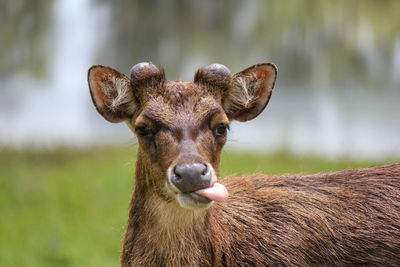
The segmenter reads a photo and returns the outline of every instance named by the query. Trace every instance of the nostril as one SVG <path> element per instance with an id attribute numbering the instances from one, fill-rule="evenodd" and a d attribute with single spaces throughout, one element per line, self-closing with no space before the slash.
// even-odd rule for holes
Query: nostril
<path id="1" fill-rule="evenodd" d="M 202 179 L 208 181 L 206 182 L 211 182 L 211 176 L 212 176 L 210 168 L 206 165 L 204 165 L 204 168 L 201 173 Z"/>
<path id="2" fill-rule="evenodd" d="M 174 175 L 174 179 L 178 181 L 182 180 L 182 177 L 181 176 L 177 171 L 175 166 L 173 170 Z"/>
<path id="3" fill-rule="evenodd" d="M 208 171 L 208 169 L 207 165 L 204 165 L 204 167 L 201 173 L 202 177 L 203 176 L 207 175 Z"/>
<path id="4" fill-rule="evenodd" d="M 172 184 L 174 184 L 178 189 L 182 191 L 183 187 L 182 189 L 182 179 L 181 175 L 178 174 L 176 170 L 176 166 L 173 170 L 173 174 L 171 180 Z"/>

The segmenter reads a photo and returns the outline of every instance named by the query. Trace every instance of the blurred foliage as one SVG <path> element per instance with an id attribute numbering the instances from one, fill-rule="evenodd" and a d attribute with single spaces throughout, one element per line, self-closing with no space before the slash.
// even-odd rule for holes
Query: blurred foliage
<path id="1" fill-rule="evenodd" d="M 241 70 L 243 66 L 262 61 L 274 61 L 280 68 L 280 84 L 298 88 L 330 88 L 351 87 L 380 89 L 397 88 L 399 81 L 395 76 L 399 74 L 400 62 L 393 62 L 399 60 L 400 46 L 400 0 L 345 0 L 329 1 L 307 0 L 290 0 L 286 1 L 272 0 L 263 1 L 259 0 L 246 1 L 240 0 L 149 0 L 145 1 L 133 0 L 91 0 L 93 9 L 105 7 L 106 12 L 102 12 L 101 24 L 98 28 L 96 47 L 97 62 L 113 66 L 126 71 L 135 63 L 143 61 L 151 61 L 166 67 L 169 78 L 174 79 L 182 75 L 189 80 L 197 67 L 214 62 L 219 62 L 231 67 L 234 72 Z M 53 41 L 48 33 L 57 33 L 58 29 L 52 29 L 54 5 L 62 1 L 44 0 L 3 0 L 0 9 L 0 78 L 7 77 L 17 71 L 25 71 L 35 75 L 42 74 L 51 62 Z"/>
<path id="2" fill-rule="evenodd" d="M 117 1 L 93 0 L 107 5 L 111 9 L 108 30 L 111 38 L 105 39 L 105 45 L 99 50 L 99 60 L 117 65 L 119 69 L 128 70 L 135 63 L 149 60 L 167 67 L 167 74 L 173 79 L 183 74 L 195 72 L 186 68 L 196 68 L 212 62 L 218 62 L 228 65 L 236 72 L 246 64 L 252 64 L 262 61 L 273 61 L 279 66 L 281 75 L 280 83 L 290 86 L 320 88 L 352 87 L 356 85 L 361 88 L 386 89 L 393 86 L 393 56 L 400 47 L 400 17 L 397 12 L 400 8 L 400 1 L 392 0 L 351 0 L 325 1 L 311 0 L 267 1 L 217 0 L 195 1 L 191 0 L 141 1 L 121 0 Z"/>
<path id="3" fill-rule="evenodd" d="M 124 230 L 128 217 L 129 202 L 132 192 L 136 148 L 105 147 L 86 149 L 70 149 L 61 148 L 48 151 L 38 151 L 26 149 L 20 150 L 0 148 L 0 266 L 119 266 L 119 258 Z M 332 161 L 315 157 L 295 157 L 283 151 L 271 155 L 253 154 L 241 152 L 228 151 L 223 153 L 221 172 L 223 176 L 234 173 L 240 174 L 258 172 L 264 172 L 269 174 L 284 173 L 309 173 L 370 166 L 379 163 L 367 162 L 358 162 L 346 159 Z"/>
<path id="4" fill-rule="evenodd" d="M 43 75 L 47 69 L 51 55 L 50 34 L 52 23 L 53 0 L 37 0 L 33 1 L 27 0 L 1 0 L 0 7 L 0 79 L 7 78 L 18 72 L 25 72 L 37 76 Z"/>

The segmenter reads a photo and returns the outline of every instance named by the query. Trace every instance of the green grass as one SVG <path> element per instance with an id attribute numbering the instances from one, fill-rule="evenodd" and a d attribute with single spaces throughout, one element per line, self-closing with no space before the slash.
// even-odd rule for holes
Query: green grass
<path id="1" fill-rule="evenodd" d="M 49 151 L 18 150 L 2 148 L 0 152 L 0 266 L 118 266 L 124 228 L 127 220 L 129 203 L 132 191 L 135 156 L 135 148 L 108 148 L 74 149 L 56 149 Z M 234 173 L 241 174 L 260 172 L 271 174 L 286 173 L 310 173 L 371 166 L 382 163 L 344 159 L 338 160 L 327 160 L 316 157 L 296 157 L 284 152 L 267 155 L 258 155 L 230 151 L 222 153 L 221 172 L 223 176 Z"/>

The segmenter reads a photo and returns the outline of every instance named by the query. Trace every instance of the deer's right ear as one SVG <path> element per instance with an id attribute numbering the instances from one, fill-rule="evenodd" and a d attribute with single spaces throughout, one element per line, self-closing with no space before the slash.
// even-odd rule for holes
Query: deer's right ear
<path id="1" fill-rule="evenodd" d="M 98 112 L 107 120 L 114 123 L 126 120 L 132 117 L 137 106 L 134 95 L 133 89 L 129 78 L 123 74 L 109 67 L 98 65 L 93 65 L 88 71 L 88 82 L 91 95 L 94 104 Z"/>

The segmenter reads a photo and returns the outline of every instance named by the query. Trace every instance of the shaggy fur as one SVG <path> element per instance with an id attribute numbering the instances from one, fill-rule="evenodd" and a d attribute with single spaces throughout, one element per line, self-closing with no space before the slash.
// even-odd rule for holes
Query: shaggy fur
<path id="1" fill-rule="evenodd" d="M 216 203 L 206 211 L 183 210 L 177 204 L 143 196 L 137 185 L 132 204 L 130 218 L 126 234 L 122 262 L 122 266 L 315 266 L 353 266 L 357 265 L 380 266 L 400 266 L 400 163 L 395 165 L 306 176 L 267 176 L 260 174 L 242 177 L 229 177 L 222 180 L 231 194 L 227 203 Z M 142 171 L 138 165 L 137 176 Z"/>
<path id="2" fill-rule="evenodd" d="M 193 82 L 166 81 L 162 69 L 150 63 L 139 63 L 132 70 L 130 85 L 126 82 L 129 78 L 113 69 L 102 66 L 94 66 L 89 71 L 88 79 L 92 97 L 97 109 L 106 119 L 114 122 L 125 121 L 137 135 L 139 144 L 135 176 L 135 188 L 130 206 L 129 218 L 125 235 L 121 261 L 121 266 L 365 266 L 400 266 L 400 164 L 365 169 L 304 176 L 268 176 L 261 174 L 239 177 L 228 177 L 220 181 L 231 193 L 226 203 L 215 203 L 208 209 L 195 206 L 191 209 L 184 208 L 177 200 L 177 192 L 171 189 L 168 172 L 180 164 L 202 163 L 210 166 L 218 176 L 221 151 L 226 140 L 226 134 L 217 130 L 220 125 L 228 125 L 231 120 L 245 121 L 254 118 L 264 109 L 270 98 L 276 77 L 276 68 L 272 63 L 257 64 L 231 77 L 227 68 L 216 63 L 198 71 Z M 108 108 L 108 103 L 115 103 Z"/>

